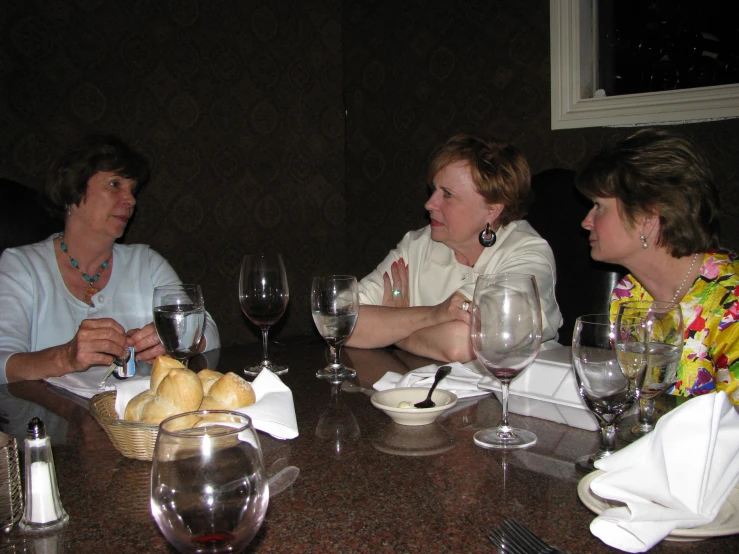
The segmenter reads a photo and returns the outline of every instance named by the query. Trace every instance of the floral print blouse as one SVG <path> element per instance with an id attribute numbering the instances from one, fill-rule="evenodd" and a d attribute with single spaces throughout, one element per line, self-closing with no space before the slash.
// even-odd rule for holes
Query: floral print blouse
<path id="1" fill-rule="evenodd" d="M 695 396 L 719 390 L 726 391 L 733 403 L 739 405 L 739 263 L 734 252 L 718 251 L 706 253 L 698 277 L 680 304 L 683 312 L 685 335 L 683 351 L 676 384 L 669 390 L 672 395 Z M 619 303 L 630 300 L 653 300 L 647 291 L 630 275 L 626 275 L 614 289 L 611 299 L 611 313 L 617 313 Z"/>

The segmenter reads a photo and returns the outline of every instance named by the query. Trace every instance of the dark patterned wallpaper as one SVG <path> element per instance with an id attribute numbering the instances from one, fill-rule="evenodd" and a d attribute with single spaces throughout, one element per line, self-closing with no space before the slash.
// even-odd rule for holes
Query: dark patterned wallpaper
<path id="1" fill-rule="evenodd" d="M 426 169 L 429 155 L 435 146 L 457 131 L 478 131 L 490 133 L 513 142 L 523 150 L 534 173 L 553 167 L 578 169 L 608 141 L 634 132 L 632 128 L 594 128 L 578 130 L 551 131 L 550 126 L 549 2 L 541 0 L 471 1 L 467 2 L 410 0 L 395 2 L 388 0 L 344 2 L 344 81 L 348 114 L 346 129 L 347 220 L 354 231 L 347 234 L 350 270 L 362 275 L 374 267 L 408 230 L 425 225 Z M 718 122 L 678 125 L 679 130 L 695 139 L 710 155 L 726 209 L 722 221 L 724 243 L 739 249 L 739 119 Z"/>
<path id="2" fill-rule="evenodd" d="M 0 3 L 0 176 L 38 187 L 49 164 L 66 144 L 89 131 L 110 131 L 118 134 L 151 157 L 155 171 L 151 184 L 141 193 L 137 214 L 124 240 L 148 243 L 167 257 L 184 280 L 200 282 L 225 344 L 259 340 L 255 329 L 245 322 L 236 299 L 241 255 L 264 248 L 279 249 L 285 258 L 291 290 L 288 314 L 274 335 L 301 334 L 314 330 L 308 307 L 311 277 L 320 273 L 351 272 L 362 278 L 408 230 L 425 225 L 425 167 L 432 148 L 451 134 L 462 130 L 492 132 L 515 143 L 526 153 L 534 172 L 553 167 L 577 168 L 607 140 L 628 134 L 631 128 L 550 131 L 549 84 L 549 3 L 542 0 L 397 1 L 381 0 L 7 0 Z M 679 126 L 709 151 L 725 202 L 724 233 L 726 244 L 739 248 L 737 229 L 739 198 L 739 120 Z"/>
<path id="3" fill-rule="evenodd" d="M 340 3 L 331 1 L 157 0 L 27 0 L 0 2 L 0 175 L 37 187 L 52 160 L 67 144 L 89 131 L 112 131 L 145 152 L 155 164 L 152 181 L 140 196 L 137 212 L 124 240 L 150 244 L 170 261 L 183 280 L 202 284 L 207 307 L 216 318 L 224 344 L 258 340 L 258 331 L 243 318 L 238 301 L 238 277 L 242 255 L 267 248 L 283 252 L 291 290 L 290 311 L 276 331 L 289 334 L 308 333 L 313 327 L 309 306 L 310 280 L 314 274 L 342 271 L 344 263 L 344 117 L 342 105 L 342 57 Z"/>

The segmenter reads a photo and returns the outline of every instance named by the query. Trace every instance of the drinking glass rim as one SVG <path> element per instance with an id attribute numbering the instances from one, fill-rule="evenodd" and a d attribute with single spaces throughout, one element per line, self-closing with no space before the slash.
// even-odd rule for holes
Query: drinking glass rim
<path id="1" fill-rule="evenodd" d="M 351 275 L 339 274 L 330 274 L 326 275 L 319 275 L 314 277 L 314 279 L 326 279 L 347 280 L 357 280 L 356 276 Z"/>
<path id="2" fill-rule="evenodd" d="M 200 288 L 200 285 L 198 284 L 183 283 L 177 284 L 172 283 L 172 284 L 163 285 L 159 285 L 154 287 L 155 290 L 160 289 L 166 289 L 187 288 L 194 287 Z"/>
<path id="3" fill-rule="evenodd" d="M 159 432 L 170 436 L 184 438 L 200 438 L 204 436 L 227 436 L 240 433 L 249 429 L 254 429 L 252 419 L 248 415 L 232 410 L 196 410 L 173 415 L 163 420 L 159 425 Z M 245 420 L 242 425 L 235 422 L 212 422 L 220 424 L 217 432 L 206 433 L 205 430 L 215 425 L 208 425 L 201 427 L 195 427 L 183 429 L 171 430 L 165 428 L 164 425 L 169 422 L 183 417 L 196 416 L 206 416 L 212 414 L 220 414 L 239 417 Z M 200 434 L 192 434 L 193 429 L 203 430 L 204 432 Z"/>

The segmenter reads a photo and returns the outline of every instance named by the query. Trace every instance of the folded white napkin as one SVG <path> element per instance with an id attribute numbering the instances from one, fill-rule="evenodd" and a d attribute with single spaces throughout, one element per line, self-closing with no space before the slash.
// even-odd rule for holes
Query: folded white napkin
<path id="1" fill-rule="evenodd" d="M 489 391 L 478 388 L 478 384 L 490 387 L 493 381 L 491 377 L 482 374 L 474 368 L 468 368 L 458 362 L 449 363 L 452 369 L 449 375 L 438 384 L 437 388 L 453 392 L 459 399 L 489 394 Z M 388 372 L 372 386 L 375 390 L 380 391 L 394 388 L 415 387 L 430 388 L 433 383 L 435 374 L 439 366 L 432 364 L 411 371 L 404 375 L 393 372 Z"/>
<path id="2" fill-rule="evenodd" d="M 610 546 L 629 552 L 643 552 L 651 548 L 674 530 L 698 527 L 712 521 L 739 480 L 739 416 L 724 392 L 695 397 L 662 417 L 652 432 L 612 455 L 596 462 L 596 467 L 606 472 L 593 480 L 590 485 L 592 492 L 601 497 L 622 502 L 627 505 L 606 510 L 591 523 L 590 531 Z"/>
<path id="3" fill-rule="evenodd" d="M 252 405 L 235 411 L 242 413 L 250 417 L 255 428 L 268 434 L 278 439 L 292 439 L 298 437 L 298 429 L 292 394 L 291 390 L 273 373 L 269 371 L 262 371 L 251 384 L 255 392 L 256 402 Z M 138 378 L 135 377 L 116 383 L 117 394 L 115 407 L 118 414 L 124 414 L 127 404 L 133 397 L 149 388 L 149 378 Z"/>
<path id="4" fill-rule="evenodd" d="M 94 366 L 85 371 L 69 373 L 58 377 L 52 377 L 44 379 L 49 383 L 84 397 L 89 398 L 102 392 L 115 390 L 115 386 L 116 379 L 111 376 L 102 387 L 98 386 L 108 370 L 108 366 Z"/>

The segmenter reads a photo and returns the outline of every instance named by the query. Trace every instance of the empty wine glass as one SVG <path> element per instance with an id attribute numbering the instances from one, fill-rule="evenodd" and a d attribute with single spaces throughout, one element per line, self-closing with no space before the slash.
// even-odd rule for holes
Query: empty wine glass
<path id="1" fill-rule="evenodd" d="M 357 280 L 354 276 L 340 275 L 317 276 L 313 280 L 311 294 L 311 308 L 313 319 L 319 332 L 329 346 L 331 360 L 328 366 L 317 371 L 317 377 L 331 380 L 337 382 L 355 377 L 357 371 L 345 367 L 340 360 L 341 348 L 351 335 L 353 331 L 357 320 L 359 307 L 359 297 Z"/>
<path id="2" fill-rule="evenodd" d="M 572 343 L 572 358 L 578 390 L 586 405 L 595 414 L 600 426 L 600 445 L 598 451 L 591 455 L 580 458 L 576 464 L 579 470 L 594 471 L 594 462 L 613 453 L 616 448 L 616 424 L 624 412 L 630 408 L 636 399 L 635 391 L 630 387 L 630 381 L 619 366 L 616 348 L 617 326 L 608 314 L 593 314 L 577 317 L 575 324 Z M 646 351 L 646 336 L 642 335 L 642 350 Z"/>
<path id="3" fill-rule="evenodd" d="M 156 331 L 162 345 L 169 355 L 187 365 L 189 358 L 197 354 L 203 334 L 205 322 L 205 311 L 203 298 L 200 286 L 191 284 L 173 284 L 155 287 L 153 295 L 153 318 Z"/>
<path id="4" fill-rule="evenodd" d="M 236 412 L 224 411 L 202 411 L 185 413 L 165 419 L 159 427 L 152 460 L 150 505 L 152 514 L 159 528 L 169 542 L 181 553 L 212 553 L 241 552 L 253 538 L 262 524 L 269 502 L 269 491 L 259 439 L 249 417 Z M 199 423 L 192 428 L 193 420 Z"/>
<path id="5" fill-rule="evenodd" d="M 679 303 L 658 301 L 627 301 L 619 304 L 618 317 L 643 317 L 649 329 L 649 340 L 648 357 L 645 374 L 639 390 L 639 415 L 636 425 L 618 435 L 621 439 L 631 441 L 652 431 L 656 423 L 656 398 L 675 383 L 681 359 L 684 339 L 684 325 L 682 311 Z"/>
<path id="6" fill-rule="evenodd" d="M 503 418 L 498 428 L 479 431 L 474 435 L 474 443 L 485 448 L 506 449 L 526 448 L 536 443 L 536 436 L 531 432 L 510 427 L 508 421 L 508 398 L 510 382 L 528 367 L 538 354 L 542 337 L 542 320 L 539 294 L 534 276 L 518 274 L 481 275 L 477 280 L 473 297 L 472 318 L 470 334 L 474 352 L 481 364 L 501 382 Z"/>
<path id="7" fill-rule="evenodd" d="M 268 330 L 284 315 L 289 299 L 289 291 L 285 268 L 281 255 L 276 253 L 261 253 L 257 255 L 246 255 L 243 260 L 240 273 L 239 292 L 239 299 L 242 310 L 249 320 L 260 328 L 262 333 L 263 359 L 261 364 L 244 368 L 245 375 L 256 376 L 263 370 L 268 370 L 278 375 L 286 374 L 289 367 L 276 364 L 269 360 L 268 353 Z"/>

